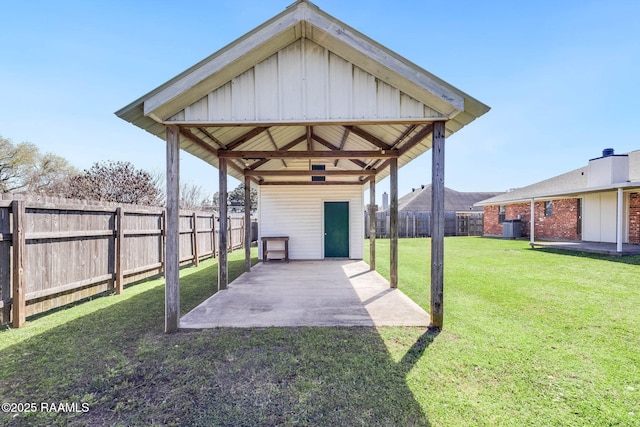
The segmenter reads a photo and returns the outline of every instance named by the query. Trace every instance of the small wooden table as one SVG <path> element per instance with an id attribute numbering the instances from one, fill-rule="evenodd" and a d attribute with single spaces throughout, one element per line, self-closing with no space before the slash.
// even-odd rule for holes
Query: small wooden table
<path id="1" fill-rule="evenodd" d="M 266 263 L 268 260 L 268 253 L 274 254 L 278 253 L 283 255 L 283 259 L 287 262 L 289 262 L 288 246 L 289 236 L 270 236 L 266 237 L 261 237 L 262 245 L 262 252 L 263 254 L 262 261 Z M 268 242 L 284 242 L 284 249 L 268 249 Z"/>

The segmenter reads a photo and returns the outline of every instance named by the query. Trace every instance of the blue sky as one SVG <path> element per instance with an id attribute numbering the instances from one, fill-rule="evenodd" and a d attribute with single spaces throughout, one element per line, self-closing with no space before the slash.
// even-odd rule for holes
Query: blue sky
<path id="1" fill-rule="evenodd" d="M 445 185 L 459 191 L 499 191 L 524 186 L 585 165 L 588 159 L 599 156 L 603 148 L 612 147 L 619 153 L 640 149 L 640 122 L 636 110 L 640 96 L 640 2 L 633 0 L 574 0 L 521 2 L 509 1 L 443 1 L 315 0 L 315 5 L 493 108 L 490 112 L 447 140 Z M 164 170 L 164 142 L 115 116 L 114 112 L 277 14 L 294 0 L 199 1 L 195 0 L 74 0 L 0 0 L 0 135 L 16 142 L 31 141 L 45 151 L 63 156 L 81 170 L 100 160 L 127 160 L 151 172 Z M 183 152 L 180 179 L 202 186 L 211 195 L 217 188 L 217 170 Z M 400 195 L 430 181 L 430 152 L 399 170 Z M 379 185 L 378 196 L 388 189 L 388 178 Z M 230 178 L 231 189 L 239 183 Z"/>

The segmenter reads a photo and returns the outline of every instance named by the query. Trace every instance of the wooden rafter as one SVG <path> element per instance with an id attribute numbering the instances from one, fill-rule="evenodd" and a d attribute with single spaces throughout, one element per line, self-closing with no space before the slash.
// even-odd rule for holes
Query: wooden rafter
<path id="1" fill-rule="evenodd" d="M 317 135 L 314 134 L 314 140 L 333 151 L 337 151 L 340 149 Z M 356 159 L 349 159 L 351 162 L 355 164 L 364 169 L 366 167 L 366 163 L 360 160 Z"/>
<path id="2" fill-rule="evenodd" d="M 347 127 L 346 126 L 341 140 L 341 142 L 339 148 L 339 150 L 343 150 L 348 139 L 348 137 L 350 133 L 350 129 Z M 334 165 L 336 168 L 339 162 L 339 159 L 338 159 L 334 161 Z"/>
<path id="3" fill-rule="evenodd" d="M 278 150 L 278 148 L 274 138 L 273 137 L 270 131 L 270 130 L 267 129 L 267 134 L 271 142 L 274 149 L 277 150 Z M 287 166 L 286 162 L 282 159 L 281 161 L 283 166 L 286 168 Z"/>
<path id="4" fill-rule="evenodd" d="M 210 139 L 220 148 L 224 147 L 224 144 L 216 138 L 216 137 L 203 127 L 198 127 L 197 129 L 206 136 Z"/>
<path id="5" fill-rule="evenodd" d="M 415 134 L 399 149 L 400 155 L 404 154 L 414 147 L 432 133 L 434 128 L 433 124 L 426 125 L 419 131 Z"/>
<path id="6" fill-rule="evenodd" d="M 418 132 L 409 139 L 406 144 L 401 147 L 398 151 L 400 156 L 404 154 L 423 140 L 433 132 L 433 124 L 426 125 Z M 389 161 L 385 160 L 380 165 L 378 161 L 373 164 L 379 172 L 384 169 L 389 166 Z"/>
<path id="7" fill-rule="evenodd" d="M 226 145 L 225 148 L 228 150 L 233 150 L 238 147 L 247 142 L 256 136 L 268 130 L 268 127 L 257 127 L 237 138 Z"/>
<path id="8" fill-rule="evenodd" d="M 349 129 L 351 133 L 356 135 L 368 142 L 380 148 L 380 149 L 387 150 L 391 148 L 391 146 L 378 138 L 362 129 L 355 126 L 346 126 L 345 128 Z"/>
<path id="9" fill-rule="evenodd" d="M 305 141 L 306 137 L 307 136 L 303 136 L 297 138 L 279 149 L 282 151 L 285 151 L 289 150 L 304 141 Z M 270 159 L 264 159 L 254 162 L 249 168 L 250 170 L 254 170 L 272 160 Z"/>
<path id="10" fill-rule="evenodd" d="M 297 185 L 327 186 L 328 185 L 363 185 L 369 182 L 369 178 L 366 178 L 359 181 L 280 181 L 260 182 L 260 185 Z"/>
<path id="11" fill-rule="evenodd" d="M 313 149 L 313 127 L 311 126 L 307 126 L 306 129 L 307 151 L 312 151 Z"/>
<path id="12" fill-rule="evenodd" d="M 374 176 L 377 172 L 374 170 L 299 170 L 291 170 L 287 171 L 283 170 L 273 170 L 257 171 L 245 170 L 245 176 L 259 176 L 263 177 L 274 176 L 357 176 L 361 177 L 366 176 Z"/>
<path id="13" fill-rule="evenodd" d="M 217 150 L 194 134 L 190 129 L 184 128 L 180 128 L 179 132 L 181 136 L 185 137 L 187 139 L 191 142 L 204 150 L 210 154 L 217 155 Z"/>
<path id="14" fill-rule="evenodd" d="M 364 150 L 344 151 L 337 150 L 335 151 L 284 151 L 280 150 L 274 151 L 240 151 L 218 150 L 217 153 L 219 158 L 242 159 L 248 160 L 257 159 L 347 159 L 370 158 L 388 159 L 393 158 L 397 158 L 399 154 L 399 150 L 392 150 L 368 151 Z"/>
<path id="15" fill-rule="evenodd" d="M 201 139 L 191 132 L 191 130 L 184 128 L 180 128 L 179 133 L 188 140 L 209 153 L 215 155 L 219 157 L 217 154 L 225 150 L 216 150 L 207 143 Z M 244 169 L 232 161 L 228 162 L 228 167 L 234 169 L 236 172 L 243 173 Z"/>

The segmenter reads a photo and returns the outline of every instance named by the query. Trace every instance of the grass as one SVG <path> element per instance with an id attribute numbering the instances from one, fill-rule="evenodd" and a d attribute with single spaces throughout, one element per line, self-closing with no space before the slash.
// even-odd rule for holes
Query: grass
<path id="1" fill-rule="evenodd" d="M 89 412 L 0 414 L 1 425 L 288 425 L 509 426 L 640 425 L 640 278 L 640 257 L 572 256 L 562 252 L 528 249 L 527 242 L 472 238 L 447 238 L 445 245 L 445 329 L 436 336 L 420 328 L 303 328 L 222 329 L 163 335 L 164 289 L 161 279 L 129 287 L 123 294 L 101 298 L 28 321 L 23 329 L 0 331 L 0 398 L 2 402 L 86 402 Z M 400 241 L 400 288 L 428 311 L 428 239 L 404 239 Z M 181 272 L 181 309 L 184 314 L 215 291 L 216 263 L 212 260 Z M 388 241 L 378 240 L 378 270 L 388 277 Z M 244 265 L 238 251 L 230 255 L 230 277 L 237 277 Z"/>

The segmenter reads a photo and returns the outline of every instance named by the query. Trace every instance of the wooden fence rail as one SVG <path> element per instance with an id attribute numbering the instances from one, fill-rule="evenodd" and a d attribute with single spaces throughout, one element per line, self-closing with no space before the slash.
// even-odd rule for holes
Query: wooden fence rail
<path id="1" fill-rule="evenodd" d="M 483 212 L 445 212 L 445 236 L 481 236 L 483 233 Z M 430 212 L 399 212 L 398 217 L 398 237 L 404 238 L 431 237 L 431 232 L 432 220 Z M 389 238 L 390 222 L 389 211 L 376 212 L 375 218 L 376 224 L 376 237 Z M 369 238 L 369 226 L 370 222 L 369 213 L 365 211 L 365 237 Z"/>
<path id="2" fill-rule="evenodd" d="M 14 327 L 20 327 L 27 317 L 112 289 L 117 293 L 123 292 L 125 284 L 163 273 L 164 261 L 165 214 L 163 208 L 23 196 L 6 194 L 0 196 L 0 323 L 12 322 Z M 218 220 L 214 213 L 180 211 L 180 262 L 198 264 L 201 259 L 217 256 Z M 242 248 L 244 243 L 244 216 L 228 217 L 229 231 L 229 250 Z"/>

